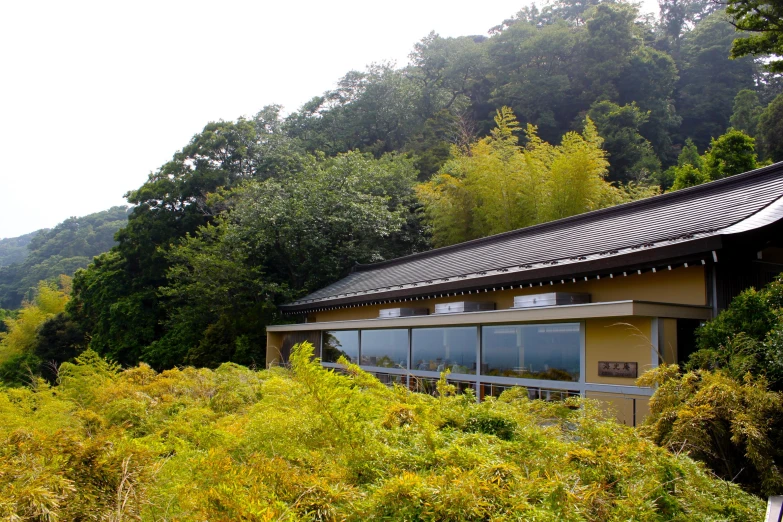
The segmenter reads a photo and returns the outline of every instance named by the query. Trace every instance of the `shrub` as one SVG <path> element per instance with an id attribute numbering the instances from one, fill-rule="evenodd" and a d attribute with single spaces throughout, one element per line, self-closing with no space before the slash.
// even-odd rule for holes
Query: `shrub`
<path id="1" fill-rule="evenodd" d="M 733 300 L 729 307 L 697 331 L 697 345 L 699 349 L 691 355 L 687 365 L 688 369 L 722 370 L 735 379 L 741 381 L 747 372 L 757 376 L 765 376 L 771 389 L 775 391 L 783 391 L 783 281 L 780 277 L 759 291 L 752 288 L 744 291 Z"/>
<path id="2" fill-rule="evenodd" d="M 783 490 L 783 474 L 779 471 L 783 460 L 783 395 L 767 390 L 765 378 L 755 378 L 748 373 L 741 382 L 724 373 L 701 370 L 680 374 L 678 366 L 662 366 L 643 375 L 639 380 L 640 385 L 659 387 L 650 402 L 650 415 L 639 431 L 658 444 L 677 452 L 683 452 L 704 463 L 720 477 L 741 484 L 750 490 L 765 495 L 780 494 Z"/>
<path id="3" fill-rule="evenodd" d="M 386 387 L 354 365 L 337 374 L 312 360 L 309 346 L 294 348 L 290 367 L 257 372 L 230 364 L 215 370 L 186 368 L 157 373 L 146 365 L 122 371 L 88 351 L 63 366 L 59 386 L 38 381 L 33 388 L 0 389 L 0 517 L 19 520 L 305 520 L 563 520 L 568 521 L 759 520 L 765 503 L 730 483 L 715 479 L 685 454 L 672 454 L 608 418 L 590 400 L 570 399 L 567 404 L 528 400 L 526 396 L 513 393 L 479 404 L 471 396 L 455 395 L 441 382 L 439 397 Z"/>

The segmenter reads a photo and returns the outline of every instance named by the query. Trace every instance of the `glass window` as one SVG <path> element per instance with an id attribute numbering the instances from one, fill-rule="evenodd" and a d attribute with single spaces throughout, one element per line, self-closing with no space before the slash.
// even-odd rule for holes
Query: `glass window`
<path id="1" fill-rule="evenodd" d="M 489 383 L 481 384 L 481 399 L 491 396 L 498 397 L 504 392 L 509 390 L 520 389 L 525 390 L 525 394 L 530 400 L 538 399 L 550 401 L 561 401 L 573 396 L 579 396 L 580 392 L 576 391 L 547 389 L 514 385 L 501 385 Z"/>
<path id="2" fill-rule="evenodd" d="M 482 375 L 568 381 L 580 381 L 580 324 L 565 324 L 486 326 L 482 328 Z"/>
<path id="3" fill-rule="evenodd" d="M 437 396 L 439 395 L 438 388 L 439 379 L 437 378 L 411 376 L 410 389 L 418 393 L 422 393 Z M 455 386 L 457 393 L 463 394 L 470 390 L 475 394 L 475 383 L 470 381 L 454 380 L 448 379 L 448 384 Z"/>
<path id="4" fill-rule="evenodd" d="M 397 385 L 403 386 L 407 386 L 407 376 L 399 374 L 392 374 L 379 372 L 375 372 L 373 375 L 382 383 L 388 386 Z"/>
<path id="5" fill-rule="evenodd" d="M 320 331 L 307 331 L 305 332 L 288 332 L 283 335 L 281 350 L 281 361 L 288 362 L 291 350 L 296 345 L 304 342 L 308 342 L 313 345 L 313 352 L 314 356 L 318 357 L 320 348 Z"/>
<path id="6" fill-rule="evenodd" d="M 361 365 L 401 368 L 408 369 L 408 329 L 385 329 L 381 330 L 361 330 Z"/>
<path id="7" fill-rule="evenodd" d="M 412 329 L 412 370 L 435 371 L 440 372 L 450 369 L 452 373 L 469 374 L 476 374 L 477 334 L 477 327 L 446 327 L 442 328 L 420 328 Z"/>
<path id="8" fill-rule="evenodd" d="M 359 358 L 359 334 L 358 330 L 349 330 L 345 331 L 325 331 L 323 334 L 323 347 L 322 362 L 337 362 L 340 356 L 344 356 L 353 363 L 357 363 Z"/>

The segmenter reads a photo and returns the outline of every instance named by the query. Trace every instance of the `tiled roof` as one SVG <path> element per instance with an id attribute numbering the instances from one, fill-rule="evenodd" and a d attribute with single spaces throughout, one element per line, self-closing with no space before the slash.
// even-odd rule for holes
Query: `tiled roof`
<path id="1" fill-rule="evenodd" d="M 359 265 L 346 277 L 283 307 L 300 309 L 332 304 L 349 297 L 366 296 L 367 301 L 385 292 L 410 288 L 422 289 L 457 279 L 469 280 L 478 284 L 480 279 L 501 273 L 519 273 L 519 279 L 523 280 L 527 271 L 555 265 L 576 265 L 609 256 L 619 256 L 714 236 L 729 234 L 760 227 L 783 217 L 783 205 L 779 200 L 783 194 L 783 162 L 764 168 L 694 187 L 534 226 L 371 265 Z"/>

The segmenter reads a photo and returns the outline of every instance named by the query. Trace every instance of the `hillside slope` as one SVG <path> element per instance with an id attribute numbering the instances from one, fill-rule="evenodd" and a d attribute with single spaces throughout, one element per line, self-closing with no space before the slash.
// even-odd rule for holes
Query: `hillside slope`
<path id="1" fill-rule="evenodd" d="M 30 292 L 37 287 L 39 281 L 56 277 L 61 274 L 72 275 L 77 269 L 86 267 L 95 256 L 107 251 L 115 244 L 114 234 L 127 223 L 128 206 L 116 206 L 107 210 L 80 217 L 69 218 L 51 229 L 45 229 L 28 235 L 3 240 L 0 245 L 7 244 L 9 252 L 8 258 L 22 260 L 6 265 L 0 257 L 0 308 L 14 309 L 20 306 L 23 299 L 30 297 Z M 25 256 L 21 256 L 20 245 L 25 245 Z"/>
<path id="2" fill-rule="evenodd" d="M 34 237 L 45 230 L 39 230 L 17 237 L 0 239 L 0 267 L 2 267 L 23 262 L 29 253 L 28 246 Z"/>

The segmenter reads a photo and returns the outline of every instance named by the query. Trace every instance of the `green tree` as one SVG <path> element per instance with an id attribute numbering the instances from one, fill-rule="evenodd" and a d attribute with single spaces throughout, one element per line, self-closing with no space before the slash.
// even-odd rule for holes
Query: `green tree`
<path id="1" fill-rule="evenodd" d="M 492 83 L 490 106 L 481 106 L 484 114 L 500 106 L 510 106 L 524 125 L 530 123 L 536 126 L 543 140 L 554 143 L 581 121 L 591 106 L 606 101 L 622 106 L 635 105 L 648 117 L 637 130 L 652 146 L 656 156 L 665 163 L 671 163 L 672 134 L 681 123 L 673 102 L 678 75 L 676 66 L 671 56 L 646 44 L 653 26 L 638 20 L 638 9 L 628 4 L 571 1 L 553 4 L 540 11 L 536 9 L 524 10 L 494 29 L 495 33 L 486 43 L 494 74 L 489 77 Z M 491 123 L 485 120 L 480 127 L 482 133 L 490 131 Z"/>
<path id="2" fill-rule="evenodd" d="M 357 149 L 380 156 L 384 153 L 401 149 L 429 118 L 439 111 L 454 104 L 453 93 L 433 82 L 428 85 L 422 83 L 420 77 L 395 68 L 390 63 L 373 63 L 364 71 L 350 71 L 339 80 L 337 88 L 311 100 L 298 111 L 286 118 L 286 130 L 289 136 L 299 139 L 310 152 L 322 151 L 330 155 Z"/>
<path id="3" fill-rule="evenodd" d="M 34 354 L 38 344 L 38 336 L 40 328 L 47 320 L 63 312 L 68 301 L 70 289 L 70 278 L 66 276 L 61 276 L 59 285 L 44 281 L 40 281 L 33 300 L 25 303 L 23 307 L 12 317 L 6 315 L 5 320 L 5 332 L 0 333 L 0 381 L 14 385 L 27 383 L 35 379 L 33 374 L 37 372 L 41 360 Z"/>
<path id="4" fill-rule="evenodd" d="M 545 5 L 542 10 L 540 16 L 533 18 L 536 22 L 546 22 L 553 23 L 561 20 L 566 22 L 572 26 L 583 26 L 589 18 L 590 13 L 590 9 L 599 4 L 600 0 L 556 0 Z"/>
<path id="5" fill-rule="evenodd" d="M 517 21 L 492 37 L 487 44 L 496 75 L 490 101 L 489 113 L 495 113 L 491 107 L 508 106 L 518 115 L 523 123 L 535 125 L 543 139 L 554 142 L 565 132 L 581 106 L 570 97 L 574 87 L 574 71 L 578 65 L 578 57 L 574 51 L 577 47 L 577 36 L 585 32 L 584 28 L 573 30 L 563 21 L 538 27 L 525 21 Z M 492 122 L 488 121 L 481 129 L 482 134 L 489 132 Z"/>
<path id="6" fill-rule="evenodd" d="M 591 9 L 586 23 L 587 31 L 577 43 L 580 53 L 579 61 L 581 81 L 578 81 L 587 106 L 597 100 L 612 100 L 618 98 L 617 82 L 627 68 L 635 50 L 639 48 L 641 41 L 636 31 L 635 21 L 638 15 L 638 8 L 630 4 L 602 2 Z"/>
<path id="7" fill-rule="evenodd" d="M 114 234 L 127 223 L 128 210 L 127 206 L 117 206 L 104 211 L 81 217 L 72 217 L 50 229 L 39 231 L 26 243 L 27 254 L 21 263 L 5 267 L 0 267 L 0 305 L 12 308 L 20 306 L 23 299 L 31 299 L 41 280 L 55 279 L 62 274 L 73 275 L 75 271 L 88 265 L 93 257 L 109 250 L 115 243 Z"/>
<path id="8" fill-rule="evenodd" d="M 167 255 L 171 265 L 167 275 L 167 285 L 159 290 L 166 299 L 169 320 L 164 335 L 143 351 L 140 358 L 157 367 L 169 367 L 182 362 L 203 366 L 215 366 L 227 360 L 248 364 L 263 363 L 266 325 L 278 319 L 277 304 L 326 285 L 346 275 L 356 263 L 368 263 L 399 255 L 400 244 L 410 244 L 416 238 L 402 238 L 409 222 L 416 172 L 411 160 L 398 155 L 387 155 L 377 160 L 366 154 L 351 152 L 334 158 L 313 160 L 300 172 L 281 180 L 251 181 L 219 196 L 227 205 L 214 226 L 207 225 L 180 241 Z"/>
<path id="9" fill-rule="evenodd" d="M 412 81 L 420 85 L 422 97 L 418 111 L 430 118 L 442 110 L 467 109 L 467 104 L 479 102 L 486 88 L 486 78 L 490 70 L 490 63 L 484 38 L 467 36 L 455 38 L 443 38 L 433 32 L 416 44 L 410 55 L 410 65 L 405 72 Z"/>
<path id="10" fill-rule="evenodd" d="M 734 102 L 734 106 L 733 113 L 730 119 L 730 124 L 732 128 L 739 130 L 752 137 L 756 136 L 760 116 L 763 110 L 759 102 L 758 94 L 754 91 L 749 89 L 743 89 L 737 93 Z"/>
<path id="11" fill-rule="evenodd" d="M 710 181 L 709 175 L 702 171 L 701 171 L 689 164 L 687 164 L 680 167 L 673 167 L 674 180 L 671 189 L 673 191 L 699 185 Z"/>
<path id="12" fill-rule="evenodd" d="M 688 137 L 679 155 L 678 154 L 677 165 L 680 167 L 687 165 L 691 165 L 698 170 L 702 170 L 704 166 L 704 158 L 699 154 L 696 146 L 692 140 Z"/>
<path id="13" fill-rule="evenodd" d="M 414 136 L 405 147 L 405 151 L 414 154 L 416 167 L 419 172 L 419 180 L 426 181 L 437 171 L 450 156 L 452 144 L 461 142 L 461 128 L 466 123 L 464 115 L 456 116 L 447 110 L 442 110 L 425 122 L 424 126 L 420 134 Z"/>
<path id="14" fill-rule="evenodd" d="M 50 382 L 55 382 L 57 377 L 57 369 L 62 363 L 73 360 L 86 349 L 87 341 L 82 330 L 74 320 L 65 312 L 61 312 L 49 318 L 38 327 L 33 354 L 41 363 L 40 368 L 41 376 L 45 378 Z"/>
<path id="15" fill-rule="evenodd" d="M 678 53 L 682 37 L 707 16 L 719 8 L 719 4 L 708 0 L 659 0 L 660 17 L 659 21 L 662 32 L 673 52 Z"/>
<path id="16" fill-rule="evenodd" d="M 759 117 L 758 132 L 758 136 L 765 156 L 773 161 L 783 161 L 783 94 L 780 94 L 766 107 Z"/>
<path id="17" fill-rule="evenodd" d="M 670 168 L 662 175 L 664 188 L 673 190 L 677 190 L 702 184 L 711 181 L 709 174 L 704 170 L 704 158 L 698 154 L 698 150 L 692 140 L 687 139 L 678 157 L 677 165 Z"/>
<path id="18" fill-rule="evenodd" d="M 22 263 L 28 254 L 28 245 L 35 236 L 41 232 L 40 230 L 17 237 L 0 239 L 0 268 L 10 265 Z"/>
<path id="19" fill-rule="evenodd" d="M 241 118 L 235 122 L 214 122 L 209 124 L 168 162 L 150 176 L 142 186 L 126 195 L 129 202 L 135 205 L 124 228 L 116 234 L 119 244 L 108 253 L 98 257 L 88 268 L 75 274 L 73 299 L 69 306 L 69 312 L 79 326 L 91 339 L 92 348 L 122 364 L 136 364 L 143 349 L 163 335 L 167 313 L 157 289 L 167 283 L 166 275 L 170 265 L 165 252 L 181 238 L 210 222 L 220 210 L 208 207 L 207 196 L 221 188 L 229 188 L 249 179 L 265 180 L 301 170 L 306 158 L 298 142 L 285 136 L 278 106 L 266 107 L 251 119 Z"/>
<path id="20" fill-rule="evenodd" d="M 535 127 L 529 125 L 526 131 L 527 147 L 520 147 L 515 133 L 519 125 L 510 108 L 504 107 L 496 115 L 496 127 L 489 136 L 477 141 L 467 150 L 453 149 L 453 157 L 430 182 L 419 185 L 418 193 L 425 206 L 425 214 L 433 230 L 433 241 L 440 246 L 506 231 L 603 207 L 620 200 L 620 192 L 605 181 L 607 165 L 606 154 L 601 148 L 602 141 L 591 120 L 587 119 L 582 136 L 573 132 L 565 135 L 560 145 L 552 146 L 537 136 Z"/>
<path id="21" fill-rule="evenodd" d="M 640 133 L 640 129 L 649 118 L 649 114 L 645 113 L 634 103 L 624 106 L 620 106 L 607 100 L 593 105 L 588 114 L 595 123 L 597 129 L 604 141 L 604 148 L 608 153 L 610 165 L 608 178 L 613 181 L 626 182 L 632 180 L 640 180 L 647 179 L 651 174 L 660 170 L 660 162 L 654 153 L 652 145 Z"/>
<path id="22" fill-rule="evenodd" d="M 757 156 L 755 149 L 755 140 L 741 131 L 732 129 L 717 139 L 712 140 L 710 148 L 705 154 L 704 169 L 711 179 L 715 180 L 752 170 L 758 167 Z"/>
<path id="23" fill-rule="evenodd" d="M 740 58 L 748 55 L 780 57 L 783 53 L 783 27 L 780 22 L 783 18 L 783 4 L 778 0 L 763 1 L 759 0 L 728 0 L 726 10 L 727 14 L 732 17 L 733 23 L 737 30 L 752 33 L 734 41 L 731 50 L 731 58 Z M 783 72 L 783 59 L 777 58 L 768 61 L 764 67 L 773 72 Z"/>
<path id="24" fill-rule="evenodd" d="M 683 118 L 679 131 L 681 138 L 690 137 L 700 149 L 705 149 L 709 146 L 711 138 L 723 134 L 728 127 L 737 93 L 743 89 L 752 89 L 755 67 L 751 58 L 732 60 L 726 59 L 732 44 L 737 36 L 732 26 L 726 22 L 725 12 L 719 11 L 708 16 L 683 37 L 681 54 L 677 64 L 680 72 L 676 101 L 677 112 Z"/>
<path id="25" fill-rule="evenodd" d="M 668 54 L 645 45 L 638 48 L 631 57 L 628 65 L 617 82 L 619 94 L 618 105 L 626 106 L 636 104 L 647 117 L 639 128 L 639 132 L 652 146 L 661 163 L 668 164 L 672 162 L 672 135 L 678 130 L 682 118 L 676 112 L 674 100 L 678 77 L 678 71 L 674 59 Z"/>
<path id="26" fill-rule="evenodd" d="M 733 300 L 728 308 L 697 331 L 697 345 L 699 349 L 692 354 L 688 362 L 688 369 L 703 369 L 724 371 L 738 381 L 742 379 L 746 373 L 765 377 L 774 391 L 783 391 L 783 314 L 783 282 L 779 279 L 760 290 L 750 289 L 744 291 Z"/>
<path id="27" fill-rule="evenodd" d="M 90 338 L 90 345 L 95 351 L 100 350 L 104 356 L 127 366 L 138 361 L 143 348 L 162 335 L 161 314 L 156 287 L 139 277 L 134 277 L 127 260 L 116 248 L 95 258 L 88 268 L 77 272 L 74 278 L 72 298 L 67 307 L 68 314 Z"/>
<path id="28" fill-rule="evenodd" d="M 0 333 L 8 332 L 8 328 L 5 320 L 13 319 L 15 315 L 13 311 L 0 308 Z"/>

